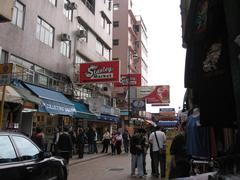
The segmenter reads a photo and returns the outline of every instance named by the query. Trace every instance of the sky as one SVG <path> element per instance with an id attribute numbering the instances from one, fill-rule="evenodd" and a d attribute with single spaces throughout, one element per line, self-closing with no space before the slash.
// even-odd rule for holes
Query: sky
<path id="1" fill-rule="evenodd" d="M 152 107 L 151 104 L 147 105 L 147 111 L 150 112 L 155 113 L 159 112 L 159 108 L 169 107 L 173 108 L 177 111 L 179 107 L 182 107 L 183 99 L 185 91 L 184 84 L 184 76 L 185 56 L 186 50 L 182 46 L 181 16 L 180 13 L 180 0 L 132 0 L 133 4 L 133 10 L 136 15 L 141 15 L 147 29 L 148 43 L 148 85 L 170 85 L 170 106 L 164 106 Z"/>

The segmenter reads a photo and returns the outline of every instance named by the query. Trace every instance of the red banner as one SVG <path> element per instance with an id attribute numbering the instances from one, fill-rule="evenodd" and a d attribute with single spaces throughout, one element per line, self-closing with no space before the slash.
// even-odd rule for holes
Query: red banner
<path id="1" fill-rule="evenodd" d="M 84 63 L 80 64 L 80 83 L 89 83 L 108 82 L 112 82 L 119 81 L 120 72 L 119 74 L 120 68 L 120 62 L 118 61 L 105 61 L 103 62 L 98 62 Z"/>
<path id="2" fill-rule="evenodd" d="M 122 74 L 120 77 L 120 82 L 116 82 L 114 83 L 114 87 L 120 87 L 129 86 L 127 85 L 132 86 L 141 86 L 141 74 Z"/>

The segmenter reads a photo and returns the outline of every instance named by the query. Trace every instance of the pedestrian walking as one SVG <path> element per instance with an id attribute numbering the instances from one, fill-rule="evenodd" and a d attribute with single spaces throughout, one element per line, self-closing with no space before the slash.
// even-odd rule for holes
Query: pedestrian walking
<path id="1" fill-rule="evenodd" d="M 34 143 L 43 151 L 45 151 L 45 136 L 43 132 L 42 133 L 42 128 L 38 127 L 36 129 L 36 133 L 34 134 L 33 135 L 31 138 Z"/>
<path id="2" fill-rule="evenodd" d="M 166 142 L 166 138 L 165 133 L 161 131 L 159 126 L 157 126 L 156 129 L 156 131 L 152 132 L 149 137 L 149 143 L 153 144 L 152 145 L 152 153 L 154 169 L 154 173 L 153 176 L 155 177 L 159 177 L 160 173 L 159 172 L 159 164 L 161 168 L 161 166 L 164 166 L 163 160 L 164 158 L 163 150 L 165 142 Z M 161 175 L 166 174 L 163 172 L 161 172 Z M 160 169 L 163 170 L 163 168 Z"/>
<path id="3" fill-rule="evenodd" d="M 134 177 L 136 176 L 135 172 L 137 166 L 138 172 L 138 177 L 141 178 L 146 178 L 146 176 L 144 176 L 143 163 L 144 145 L 144 139 L 142 135 L 141 134 L 140 130 L 135 130 L 133 135 L 130 139 L 130 144 L 131 162 L 131 176 Z"/>
<path id="4" fill-rule="evenodd" d="M 128 153 L 129 151 L 129 143 L 130 139 L 129 138 L 129 134 L 127 130 L 125 130 L 122 136 L 123 140 L 124 149 L 125 153 Z"/>
<path id="5" fill-rule="evenodd" d="M 88 132 L 87 130 L 88 144 L 88 153 L 90 154 L 94 153 L 94 145 L 95 133 L 92 127 L 89 127 Z"/>
<path id="6" fill-rule="evenodd" d="M 116 132 L 113 132 L 111 137 L 111 141 L 110 144 L 111 142 L 111 147 L 112 155 L 115 155 L 116 154 L 115 150 L 116 152 Z"/>
<path id="7" fill-rule="evenodd" d="M 122 136 L 120 132 L 117 132 L 116 137 L 116 146 L 117 154 L 121 154 L 122 150 L 121 151 L 122 143 Z"/>
<path id="8" fill-rule="evenodd" d="M 182 122 L 180 126 L 180 133 L 175 136 L 173 140 L 170 148 L 171 160 L 170 176 L 169 177 L 170 179 L 175 178 L 185 177 L 189 176 L 190 169 L 190 165 L 188 156 L 186 152 L 186 141 L 185 134 L 186 122 Z"/>
<path id="9" fill-rule="evenodd" d="M 73 149 L 73 145 L 71 137 L 68 132 L 68 128 L 66 127 L 64 127 L 63 132 L 60 134 L 59 139 L 57 143 L 58 148 L 58 152 L 59 156 L 60 156 L 65 159 L 67 163 L 69 163 L 69 159 L 71 156 Z"/>
<path id="10" fill-rule="evenodd" d="M 96 128 L 93 128 L 94 134 L 95 134 L 94 139 L 93 146 L 94 144 L 94 153 L 98 154 L 96 153 L 98 153 L 97 142 L 98 138 L 98 134 Z"/>
<path id="11" fill-rule="evenodd" d="M 84 153 L 84 149 L 85 143 L 87 139 L 87 137 L 83 129 L 84 128 L 78 128 L 78 133 L 76 138 L 77 150 L 78 154 L 78 158 L 81 158 L 79 159 L 83 158 Z"/>
<path id="12" fill-rule="evenodd" d="M 110 134 L 108 130 L 109 129 L 105 129 L 103 136 L 102 142 L 103 146 L 102 153 L 105 153 L 103 152 L 108 153 L 108 147 L 110 143 Z"/>

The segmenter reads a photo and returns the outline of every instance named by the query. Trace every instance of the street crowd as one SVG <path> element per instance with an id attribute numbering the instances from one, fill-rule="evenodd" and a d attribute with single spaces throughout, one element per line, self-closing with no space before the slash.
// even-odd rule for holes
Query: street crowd
<path id="1" fill-rule="evenodd" d="M 112 155 L 122 154 L 122 148 L 125 154 L 131 152 L 131 177 L 146 178 L 147 173 L 146 168 L 146 158 L 147 152 L 150 152 L 151 162 L 151 173 L 153 177 L 165 177 L 165 162 L 166 151 L 165 146 L 166 140 L 166 136 L 163 130 L 158 126 L 149 131 L 143 128 L 135 129 L 133 134 L 129 134 L 126 128 L 122 133 L 119 131 L 114 131 L 110 134 L 109 130 L 105 129 L 101 138 L 102 148 L 100 153 L 106 153 L 111 152 Z M 64 127 L 63 129 L 56 127 L 53 140 L 50 150 L 54 155 L 58 155 L 65 159 L 68 164 L 73 154 L 77 154 L 79 158 L 83 158 L 85 153 L 92 154 L 99 153 L 97 141 L 99 139 L 98 134 L 95 128 L 89 127 L 87 131 L 80 127 L 75 131 L 68 127 Z M 188 176 L 189 168 L 188 158 L 186 154 L 185 145 L 185 123 L 182 123 L 179 129 L 180 133 L 173 139 L 170 150 L 172 159 L 171 162 L 170 178 L 184 177 Z M 35 134 L 33 134 L 32 139 L 41 149 L 45 150 L 44 135 L 41 128 L 37 128 Z M 85 145 L 87 145 L 87 153 L 86 150 Z M 111 151 L 109 151 L 109 146 L 111 147 Z"/>

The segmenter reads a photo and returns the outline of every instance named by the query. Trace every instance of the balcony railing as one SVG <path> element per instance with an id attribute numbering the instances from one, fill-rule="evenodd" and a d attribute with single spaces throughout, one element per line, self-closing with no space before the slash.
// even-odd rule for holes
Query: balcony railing
<path id="1" fill-rule="evenodd" d="M 17 79 L 27 83 L 29 83 L 41 86 L 45 88 L 60 92 L 61 92 L 68 95 L 72 95 L 73 93 L 72 87 L 64 85 L 65 83 L 59 80 L 55 80 L 55 83 L 50 83 L 50 77 L 47 77 L 47 84 L 45 85 L 41 84 L 38 79 L 37 76 L 37 74 L 39 73 L 35 72 L 32 74 L 31 74 L 26 71 L 22 72 L 16 73 L 12 73 L 12 79 Z"/>

